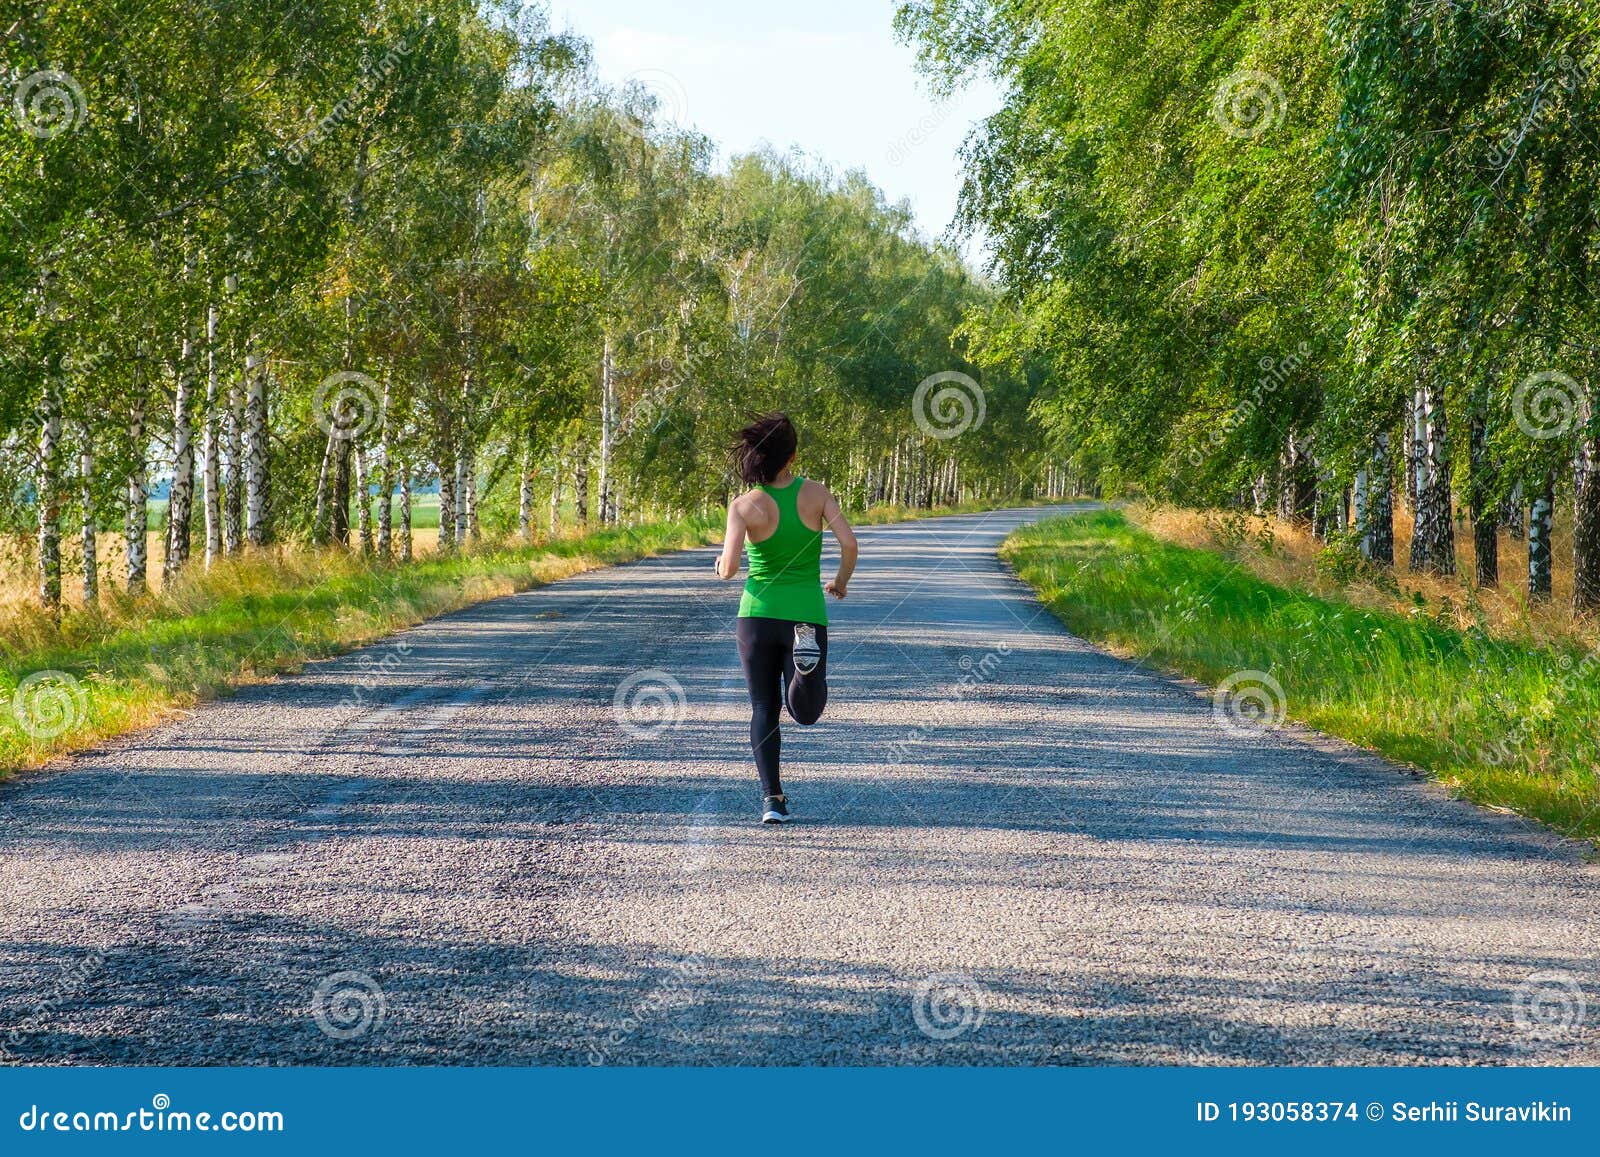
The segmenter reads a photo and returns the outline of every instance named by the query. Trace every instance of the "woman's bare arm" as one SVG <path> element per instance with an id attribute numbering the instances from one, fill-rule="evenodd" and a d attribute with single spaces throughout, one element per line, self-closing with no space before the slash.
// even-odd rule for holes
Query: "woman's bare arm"
<path id="1" fill-rule="evenodd" d="M 730 580 L 738 576 L 747 533 L 747 524 L 739 503 L 736 499 L 729 504 L 724 540 L 721 553 L 714 564 L 719 578 Z"/>
<path id="2" fill-rule="evenodd" d="M 825 525 L 832 531 L 840 547 L 840 561 L 835 577 L 824 584 L 824 589 L 838 599 L 846 598 L 848 583 L 856 566 L 858 555 L 858 544 L 852 528 L 831 492 L 826 492 L 823 511 Z"/>

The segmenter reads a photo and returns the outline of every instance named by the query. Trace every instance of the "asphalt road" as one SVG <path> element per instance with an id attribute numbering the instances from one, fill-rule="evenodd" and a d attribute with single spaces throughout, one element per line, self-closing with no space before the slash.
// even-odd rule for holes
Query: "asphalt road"
<path id="1" fill-rule="evenodd" d="M 831 705 L 818 727 L 785 729 L 787 781 L 799 822 L 762 828 L 732 631 L 738 584 L 716 582 L 707 549 L 599 571 L 433 621 L 383 644 L 212 704 L 158 729 L 0 788 L 0 1059 L 56 1063 L 1600 1063 L 1600 936 L 1595 872 L 1571 848 L 1517 820 L 1458 803 L 1377 759 L 1304 733 L 1228 726 L 1193 688 L 1110 657 L 1067 634 L 994 557 L 1003 535 L 1039 512 L 1016 511 L 867 529 L 851 598 L 833 606 Z"/>

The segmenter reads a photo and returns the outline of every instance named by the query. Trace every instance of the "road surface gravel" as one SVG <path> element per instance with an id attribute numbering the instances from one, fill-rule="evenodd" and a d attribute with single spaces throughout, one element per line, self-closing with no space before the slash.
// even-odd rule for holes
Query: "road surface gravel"
<path id="1" fill-rule="evenodd" d="M 867 528 L 849 600 L 832 606 L 831 702 L 819 726 L 784 730 L 786 776 L 798 822 L 763 828 L 747 744 L 747 705 L 731 634 L 739 584 L 716 581 L 706 549 L 593 572 L 435 620 L 370 648 L 207 705 L 171 723 L 0 787 L 0 1059 L 32 1063 L 865 1064 L 1600 1063 L 1600 942 L 1595 869 L 1570 846 L 1519 820 L 1460 803 L 1380 759 L 1297 729 L 1240 731 L 1190 685 L 1114 658 L 1068 634 L 994 554 L 1004 535 L 1042 513 L 1031 509 Z"/>

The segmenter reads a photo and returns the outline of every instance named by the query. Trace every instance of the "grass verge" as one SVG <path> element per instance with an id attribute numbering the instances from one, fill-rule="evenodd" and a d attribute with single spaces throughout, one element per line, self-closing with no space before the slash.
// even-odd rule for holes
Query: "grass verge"
<path id="1" fill-rule="evenodd" d="M 351 554 L 287 549 L 225 561 L 154 596 L 109 598 L 100 611 L 70 613 L 59 627 L 37 612 L 0 623 L 0 776 L 156 722 L 207 697 L 358 646 L 442 613 L 599 567 L 718 540 L 721 527 L 703 519 L 679 523 L 613 529 L 536 546 L 493 546 L 452 558 L 431 557 L 408 565 L 369 565 Z"/>
<path id="2" fill-rule="evenodd" d="M 1600 655 L 1573 644 L 1529 645 L 1457 625 L 1452 615 L 1365 608 L 1324 594 L 1265 581 L 1221 552 L 1167 544 L 1131 524 L 1116 510 L 1052 520 L 1016 532 L 1001 553 L 1070 629 L 1117 652 L 1215 685 L 1245 671 L 1267 672 L 1282 688 L 1289 717 L 1425 770 L 1471 800 L 1520 812 L 1572 837 L 1600 842 L 1600 801 L 1596 770 L 1600 748 L 1593 721 L 1600 716 Z"/>

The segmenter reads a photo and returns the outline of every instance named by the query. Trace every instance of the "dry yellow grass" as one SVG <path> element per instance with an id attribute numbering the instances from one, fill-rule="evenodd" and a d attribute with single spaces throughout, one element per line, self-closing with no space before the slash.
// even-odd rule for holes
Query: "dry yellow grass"
<path id="1" fill-rule="evenodd" d="M 1474 571 L 1470 527 L 1457 523 L 1457 578 L 1410 574 L 1406 569 L 1411 537 L 1411 518 L 1405 510 L 1397 511 L 1393 585 L 1359 578 L 1341 582 L 1321 564 L 1326 546 L 1307 530 L 1272 517 L 1242 516 L 1248 532 L 1242 540 L 1227 524 L 1242 517 L 1236 512 L 1201 512 L 1151 504 L 1132 504 L 1125 509 L 1130 521 L 1159 538 L 1179 545 L 1224 552 L 1263 581 L 1335 597 L 1372 609 L 1413 613 L 1421 606 L 1430 614 L 1465 630 L 1477 626 L 1496 637 L 1537 644 L 1565 643 L 1593 649 L 1600 645 L 1600 623 L 1576 621 L 1570 610 L 1573 583 L 1570 533 L 1558 517 L 1554 533 L 1553 600 L 1546 604 L 1530 604 L 1526 595 L 1527 551 L 1523 538 L 1501 533 L 1498 588 L 1476 588 L 1471 581 Z"/>

